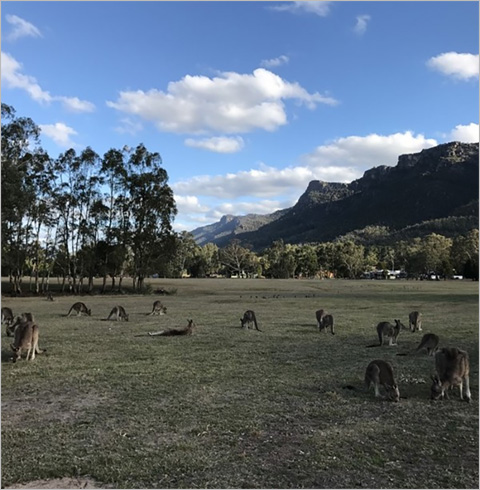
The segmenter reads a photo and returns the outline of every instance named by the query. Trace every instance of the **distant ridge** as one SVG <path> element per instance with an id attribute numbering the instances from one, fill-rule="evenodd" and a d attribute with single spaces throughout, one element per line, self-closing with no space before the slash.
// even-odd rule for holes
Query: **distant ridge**
<path id="1" fill-rule="evenodd" d="M 198 244 L 212 242 L 224 247 L 233 237 L 257 250 L 267 247 L 275 240 L 282 239 L 287 243 L 296 243 L 330 241 L 342 236 L 354 234 L 368 226 L 382 226 L 391 230 L 390 239 L 405 239 L 415 233 L 425 234 L 431 230 L 447 230 L 451 236 L 465 233 L 473 228 L 478 228 L 479 172 L 479 144 L 451 142 L 410 154 L 400 156 L 395 167 L 383 165 L 367 170 L 361 178 L 348 184 L 311 181 L 306 190 L 293 207 L 268 215 L 226 216 L 218 223 L 197 229 L 192 232 Z"/>

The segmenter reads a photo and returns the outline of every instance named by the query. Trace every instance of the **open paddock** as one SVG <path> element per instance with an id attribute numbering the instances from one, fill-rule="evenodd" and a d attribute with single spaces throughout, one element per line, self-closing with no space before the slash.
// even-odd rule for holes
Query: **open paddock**
<path id="1" fill-rule="evenodd" d="M 171 295 L 57 296 L 52 303 L 43 297 L 2 298 L 2 306 L 11 307 L 15 315 L 32 311 L 40 327 L 39 348 L 48 350 L 31 361 L 11 362 L 10 342 L 2 325 L 2 487 L 39 480 L 83 477 L 92 479 L 98 487 L 138 488 L 478 488 L 478 283 L 463 281 L 359 281 L 328 280 L 151 279 L 152 290 L 162 287 L 177 292 Z M 429 401 L 434 359 L 424 354 L 395 356 L 416 347 L 424 333 L 437 333 L 441 346 L 455 346 L 469 351 L 472 404 L 460 401 L 457 387 L 446 401 Z M 399 404 L 373 398 L 373 390 L 362 392 L 365 369 L 371 360 L 381 358 L 392 363 L 401 394 Z M 375 326 L 381 321 L 399 319 L 407 328 L 409 311 L 422 311 L 423 332 L 400 331 L 397 346 L 365 347 L 378 342 Z M 199 326 L 189 337 L 149 337 L 146 332 L 186 326 L 189 317 Z M 315 311 L 323 307 L 335 317 L 335 335 L 316 330 Z M 262 332 L 240 329 L 240 319 L 247 308 L 255 311 Z M 112 308 L 121 303 L 129 315 L 129 322 L 105 321 Z M 65 317 L 75 301 L 84 301 L 93 315 Z M 157 298 L 167 307 L 167 315 L 148 316 Z"/>

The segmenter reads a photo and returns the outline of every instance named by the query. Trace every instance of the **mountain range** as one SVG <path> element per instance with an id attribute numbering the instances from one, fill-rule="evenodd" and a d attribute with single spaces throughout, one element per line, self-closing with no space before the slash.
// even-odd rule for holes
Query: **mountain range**
<path id="1" fill-rule="evenodd" d="M 214 243 L 221 247 L 226 245 L 234 238 L 255 250 L 260 250 L 270 245 L 274 240 L 282 239 L 287 243 L 300 243 L 332 241 L 344 236 L 360 239 L 366 235 L 365 230 L 375 230 L 373 241 L 407 239 L 435 232 L 450 236 L 461 234 L 478 227 L 479 197 L 479 143 L 450 142 L 412 154 L 400 155 L 396 166 L 381 165 L 367 170 L 362 177 L 350 183 L 330 183 L 317 180 L 312 181 L 293 207 L 267 215 L 223 216 L 219 222 L 195 229 L 191 233 L 198 244 Z"/>

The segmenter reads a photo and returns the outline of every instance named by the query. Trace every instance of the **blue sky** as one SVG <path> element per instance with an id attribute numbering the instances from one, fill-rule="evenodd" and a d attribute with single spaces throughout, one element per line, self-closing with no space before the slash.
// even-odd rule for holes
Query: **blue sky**
<path id="1" fill-rule="evenodd" d="M 41 144 L 53 158 L 72 146 L 77 152 L 90 145 L 100 156 L 111 148 L 134 147 L 140 143 L 161 154 L 179 209 L 174 228 L 187 231 L 217 221 L 224 214 L 268 213 L 293 205 L 312 179 L 347 183 L 362 176 L 364 171 L 377 165 L 395 165 L 399 154 L 415 152 L 448 141 L 478 142 L 479 96 L 479 2 L 196 2 L 1 2 L 2 101 L 13 106 L 19 116 L 29 116 L 42 128 Z"/>

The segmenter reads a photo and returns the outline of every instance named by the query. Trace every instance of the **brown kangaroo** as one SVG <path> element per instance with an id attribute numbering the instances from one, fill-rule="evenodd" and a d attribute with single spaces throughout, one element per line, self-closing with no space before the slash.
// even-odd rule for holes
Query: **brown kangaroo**
<path id="1" fill-rule="evenodd" d="M 398 402 L 400 397 L 398 386 L 395 380 L 392 367 L 389 362 L 382 360 L 375 360 L 370 362 L 366 369 L 365 378 L 365 389 L 368 390 L 373 383 L 376 397 L 381 397 L 379 389 L 379 385 L 382 385 L 385 389 L 387 398 L 392 401 Z"/>
<path id="2" fill-rule="evenodd" d="M 167 310 L 168 309 L 164 306 L 162 304 L 160 300 L 158 300 L 153 303 L 153 307 L 152 312 L 148 315 L 161 315 L 166 314 Z"/>
<path id="3" fill-rule="evenodd" d="M 258 326 L 257 320 L 255 314 L 256 313 L 252 310 L 246 310 L 241 321 L 241 327 L 247 329 L 247 330 L 251 327 L 252 323 L 255 327 L 256 331 L 261 331 Z"/>
<path id="4" fill-rule="evenodd" d="M 326 314 L 326 312 L 324 309 L 320 309 L 316 311 L 316 314 L 317 326 L 319 330 L 322 330 L 322 322 L 323 318 Z"/>
<path id="5" fill-rule="evenodd" d="M 14 334 L 15 330 L 20 323 L 24 323 L 28 321 L 33 322 L 34 322 L 34 318 L 33 314 L 28 312 L 29 313 L 23 313 L 19 316 L 16 317 L 15 322 L 12 323 L 8 325 L 6 329 L 6 333 L 9 337 L 13 334 Z"/>
<path id="6" fill-rule="evenodd" d="M 171 336 L 188 335 L 192 335 L 193 331 L 193 330 L 196 326 L 192 319 L 188 319 L 188 326 L 180 329 L 167 329 L 155 332 L 148 332 L 149 337 L 150 336 Z"/>
<path id="7" fill-rule="evenodd" d="M 73 311 L 77 312 L 77 316 L 79 316 L 83 313 L 89 316 L 91 316 L 91 310 L 86 307 L 85 303 L 81 302 L 77 302 L 73 304 L 68 313 L 67 316 L 70 316 Z"/>
<path id="8" fill-rule="evenodd" d="M 412 311 L 409 315 L 409 326 L 410 330 L 414 332 L 418 330 L 418 331 L 422 331 L 421 324 L 422 326 L 422 315 L 420 312 L 416 311 Z"/>
<path id="9" fill-rule="evenodd" d="M 8 327 L 12 322 L 13 324 L 14 317 L 12 309 L 8 307 L 2 307 L 1 310 L 1 324 L 6 323 Z"/>
<path id="10" fill-rule="evenodd" d="M 113 317 L 115 317 L 115 320 L 118 321 L 123 320 L 127 321 L 129 320 L 129 316 L 126 312 L 123 306 L 119 305 L 116 305 L 111 311 L 107 319 L 108 320 L 109 320 Z"/>
<path id="11" fill-rule="evenodd" d="M 435 362 L 436 374 L 432 376 L 431 399 L 436 400 L 440 398 L 448 398 L 447 389 L 458 385 L 460 392 L 460 398 L 463 399 L 463 383 L 465 383 L 466 400 L 470 403 L 471 395 L 469 384 L 469 357 L 467 352 L 456 348 L 446 348 L 442 349 L 435 354 Z"/>
<path id="12" fill-rule="evenodd" d="M 19 324 L 15 330 L 14 342 L 11 344 L 11 348 L 16 355 L 12 359 L 14 363 L 19 359 L 21 359 L 22 351 L 27 350 L 26 359 L 28 361 L 30 355 L 30 360 L 34 359 L 36 354 L 44 352 L 38 348 L 38 340 L 39 336 L 38 331 L 38 326 L 36 323 L 29 321 L 24 321 L 19 323 Z"/>

